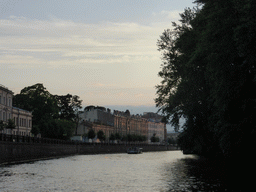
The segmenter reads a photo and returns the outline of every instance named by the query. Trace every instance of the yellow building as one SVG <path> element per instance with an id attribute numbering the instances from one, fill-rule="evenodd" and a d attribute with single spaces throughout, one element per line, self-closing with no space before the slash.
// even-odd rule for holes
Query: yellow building
<path id="1" fill-rule="evenodd" d="M 83 138 L 81 136 L 87 133 L 92 128 L 96 133 L 100 130 L 102 130 L 108 139 L 110 135 L 118 133 L 120 136 L 135 135 L 145 136 L 150 144 L 150 138 L 154 135 L 159 138 L 160 143 L 166 141 L 166 124 L 161 122 L 162 116 L 155 113 L 149 112 L 145 112 L 143 116 L 139 115 L 131 115 L 128 109 L 125 112 L 121 111 L 115 110 L 111 114 L 111 110 L 104 107 L 94 106 L 89 106 L 84 109 L 84 111 L 80 113 L 80 122 L 78 128 L 75 133 L 76 137 L 75 139 L 81 140 Z"/>

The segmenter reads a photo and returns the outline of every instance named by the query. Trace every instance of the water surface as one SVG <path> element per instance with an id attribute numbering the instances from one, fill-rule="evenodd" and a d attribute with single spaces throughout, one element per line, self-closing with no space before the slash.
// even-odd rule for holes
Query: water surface
<path id="1" fill-rule="evenodd" d="M 233 191 L 227 184 L 225 170 L 220 166 L 208 161 L 192 155 L 184 155 L 179 151 L 169 151 L 167 152 L 150 152 L 136 155 L 122 154 L 88 155 L 82 155 L 50 160 L 38 161 L 31 163 L 12 165 L 4 167 L 0 167 L 0 187 L 1 191 L 86 191 L 90 192 L 107 191 Z"/>

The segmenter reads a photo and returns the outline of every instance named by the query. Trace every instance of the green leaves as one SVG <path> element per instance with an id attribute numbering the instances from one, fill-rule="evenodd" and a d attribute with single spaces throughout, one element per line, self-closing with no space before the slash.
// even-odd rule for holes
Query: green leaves
<path id="1" fill-rule="evenodd" d="M 159 137 L 156 136 L 156 134 L 152 134 L 154 135 L 150 138 L 151 142 L 159 142 Z"/>
<path id="2" fill-rule="evenodd" d="M 6 126 L 4 122 L 2 121 L 4 120 L 0 120 L 0 131 L 2 131 Z"/>
<path id="3" fill-rule="evenodd" d="M 8 124 L 7 122 L 6 128 L 11 129 L 15 129 L 16 125 L 15 127 L 15 123 L 13 119 L 8 119 Z"/>
<path id="4" fill-rule="evenodd" d="M 178 130 L 179 120 L 182 115 L 186 120 L 183 131 L 180 136 L 179 141 L 182 148 L 200 154 L 221 154 L 231 156 L 236 153 L 241 153 L 241 147 L 237 148 L 238 151 L 234 152 L 237 144 L 234 142 L 239 140 L 239 145 L 255 146 L 255 141 L 248 142 L 247 138 L 251 138 L 248 132 L 255 134 L 255 122 L 256 116 L 254 112 L 256 108 L 256 95 L 253 90 L 256 88 L 256 69 L 255 65 L 256 61 L 256 27 L 255 22 L 256 16 L 255 11 L 256 5 L 253 0 L 240 1 L 230 0 L 225 1 L 213 0 L 198 1 L 198 5 L 202 5 L 200 11 L 198 8 L 186 9 L 181 15 L 181 25 L 173 23 L 174 30 L 165 30 L 161 36 L 157 43 L 159 52 L 162 52 L 162 70 L 158 73 L 162 80 L 161 84 L 156 86 L 157 92 L 156 104 L 167 120 Z"/>
<path id="5" fill-rule="evenodd" d="M 73 121 L 75 121 L 76 117 L 76 113 L 79 112 L 77 111 L 83 107 L 81 106 L 82 100 L 79 100 L 79 96 L 75 95 L 73 96 L 70 94 L 66 94 L 68 95 L 64 95 L 58 96 L 60 95 L 54 95 L 55 100 L 56 99 L 59 112 L 59 118 L 62 119 Z"/>
<path id="6" fill-rule="evenodd" d="M 78 116 L 78 111 L 81 107 L 82 100 L 79 100 L 79 96 L 69 94 L 61 96 L 51 94 L 47 90 L 42 84 L 36 84 L 25 88 L 21 90 L 20 94 L 15 95 L 13 99 L 13 105 L 20 108 L 30 111 L 32 111 L 33 117 L 33 122 L 32 133 L 36 135 L 40 132 L 43 137 L 53 138 L 64 139 L 69 139 L 72 135 L 77 122 Z"/>
<path id="7" fill-rule="evenodd" d="M 99 130 L 97 134 L 97 138 L 101 141 L 105 141 L 106 137 L 103 131 L 101 130 Z"/>
<path id="8" fill-rule="evenodd" d="M 94 130 L 92 129 L 91 128 L 88 132 L 88 138 L 91 139 L 95 138 L 96 135 Z"/>

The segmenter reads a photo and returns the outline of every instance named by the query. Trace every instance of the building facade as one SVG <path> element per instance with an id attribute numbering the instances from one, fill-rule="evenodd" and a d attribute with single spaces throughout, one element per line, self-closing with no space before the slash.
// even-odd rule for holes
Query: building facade
<path id="1" fill-rule="evenodd" d="M 155 113 L 144 113 L 144 115 L 131 115 L 128 109 L 124 112 L 115 110 L 112 114 L 110 109 L 107 109 L 103 107 L 88 106 L 84 110 L 80 115 L 80 122 L 77 131 L 77 135 L 80 136 L 85 135 L 91 128 L 97 133 L 100 129 L 105 133 L 107 140 L 110 135 L 118 133 L 120 136 L 135 135 L 145 136 L 147 138 L 147 142 L 151 143 L 150 138 L 154 135 L 160 139 L 160 143 L 166 140 L 166 124 L 162 123 L 161 120 L 162 116 Z"/>
<path id="2" fill-rule="evenodd" d="M 102 130 L 107 138 L 109 138 L 112 133 L 115 133 L 114 126 L 114 117 L 110 110 L 103 107 L 95 106 L 89 106 L 85 107 L 84 111 L 79 114 L 80 122 L 79 122 L 77 130 L 75 134 L 76 136 L 72 138 L 75 140 L 82 140 L 82 136 L 86 135 L 90 129 L 93 129 L 96 134 L 100 130 Z"/>
<path id="3" fill-rule="evenodd" d="M 31 135 L 32 123 L 32 113 L 28 111 L 14 107 L 12 105 L 13 95 L 14 93 L 6 87 L 2 85 L 0 85 L 0 121 L 3 121 L 4 124 L 7 124 L 9 119 L 11 119 L 14 121 L 15 127 L 14 129 L 5 129 L 0 131 L 0 132 L 9 134 L 20 135 L 29 136 Z"/>
<path id="4" fill-rule="evenodd" d="M 87 106 L 89 107 L 85 107 L 84 112 L 80 114 L 80 117 L 81 119 L 89 122 L 101 124 L 110 126 L 114 126 L 114 117 L 112 113 L 111 115 L 111 110 L 109 109 L 104 108 L 106 107 L 102 107 L 96 106 L 98 107 L 92 106 Z"/>
<path id="5" fill-rule="evenodd" d="M 160 141 L 163 141 L 167 139 L 167 133 L 166 124 L 162 122 L 161 121 L 163 117 L 162 116 L 157 114 L 158 113 L 148 112 L 144 112 L 143 117 L 143 118 L 147 119 L 148 125 L 147 123 L 148 135 L 148 136 L 149 141 L 151 137 L 155 135 L 155 136 L 159 138 Z"/>

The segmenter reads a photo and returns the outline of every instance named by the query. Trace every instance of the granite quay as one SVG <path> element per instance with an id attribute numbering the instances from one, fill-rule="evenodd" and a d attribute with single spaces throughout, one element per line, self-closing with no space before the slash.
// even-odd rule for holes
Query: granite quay
<path id="1" fill-rule="evenodd" d="M 79 154 L 83 155 L 90 154 L 120 153 L 125 153 L 129 147 L 134 146 L 143 148 L 143 152 L 158 151 L 163 151 L 178 150 L 176 146 L 157 144 L 150 144 L 130 142 L 117 144 L 115 143 L 88 143 L 73 141 L 68 141 L 53 139 L 41 138 L 25 136 L 14 135 L 4 134 L 0 134 L 0 164 L 22 163 L 22 162 L 53 158 L 66 156 Z"/>

